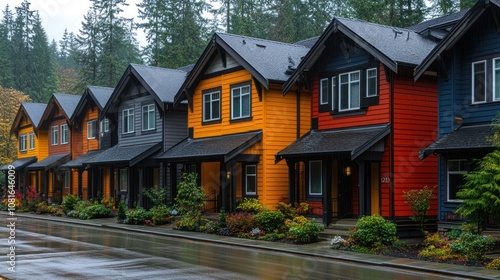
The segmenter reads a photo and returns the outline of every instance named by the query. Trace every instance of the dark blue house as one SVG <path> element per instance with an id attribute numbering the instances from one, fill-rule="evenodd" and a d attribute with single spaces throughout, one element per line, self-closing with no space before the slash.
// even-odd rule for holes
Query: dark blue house
<path id="1" fill-rule="evenodd" d="M 421 159 L 428 156 L 439 156 L 439 203 L 438 216 L 442 229 L 463 222 L 455 212 L 462 200 L 455 195 L 463 183 L 463 175 L 475 168 L 475 160 L 483 157 L 494 149 L 489 139 L 493 132 L 490 124 L 500 110 L 500 0 L 480 0 L 470 9 L 444 39 L 415 70 L 415 79 L 419 79 L 425 73 L 436 73 L 438 77 L 438 130 L 435 142 L 420 152 Z"/>

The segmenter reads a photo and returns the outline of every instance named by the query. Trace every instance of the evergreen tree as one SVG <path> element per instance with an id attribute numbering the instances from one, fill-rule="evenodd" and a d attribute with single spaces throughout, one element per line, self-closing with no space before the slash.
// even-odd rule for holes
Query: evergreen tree
<path id="1" fill-rule="evenodd" d="M 79 87 L 84 88 L 88 85 L 99 85 L 98 80 L 98 63 L 97 58 L 99 54 L 99 43 L 101 39 L 97 16 L 97 11 L 95 7 L 91 7 L 91 8 L 84 17 L 84 21 L 82 23 L 82 27 L 79 34 L 76 39 L 78 47 L 76 58 L 79 67 L 80 79 L 80 83 Z"/>
<path id="2" fill-rule="evenodd" d="M 422 22 L 428 13 L 428 10 L 424 0 L 375 0 L 371 1 L 359 0 L 348 0 L 346 3 L 348 7 L 347 13 L 350 17 L 363 20 L 370 22 L 399 27 L 404 27 L 413 25 Z"/>
<path id="3" fill-rule="evenodd" d="M 438 17 L 454 13 L 463 10 L 467 9 L 473 6 L 477 0 L 433 0 L 432 3 L 431 12 L 432 16 Z"/>
<path id="4" fill-rule="evenodd" d="M 145 53 L 148 58 L 148 63 L 153 66 L 159 66 L 167 64 L 166 56 L 160 51 L 165 48 L 166 34 L 164 22 L 167 11 L 167 5 L 166 0 L 144 0 L 137 5 L 139 18 L 143 20 L 143 22 L 138 24 L 138 27 L 144 29 L 146 36 L 147 44 L 145 48 Z"/>
<path id="5" fill-rule="evenodd" d="M 0 25 L 0 80 L 0 86 L 9 87 L 13 87 L 13 68 L 11 60 L 12 58 L 10 54 L 10 37 L 12 26 L 12 13 L 8 5 L 7 5 L 4 11 L 4 17 Z"/>

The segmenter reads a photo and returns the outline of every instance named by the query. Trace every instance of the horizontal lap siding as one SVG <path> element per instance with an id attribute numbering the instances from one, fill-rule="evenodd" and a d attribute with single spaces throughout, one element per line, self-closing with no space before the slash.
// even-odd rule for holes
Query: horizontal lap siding
<path id="1" fill-rule="evenodd" d="M 68 153 L 72 152 L 71 151 L 71 139 L 72 141 L 71 134 L 71 128 L 72 127 L 68 126 L 68 143 L 66 144 L 61 144 L 61 124 L 66 124 L 66 119 L 61 119 L 54 121 L 50 122 L 49 127 L 48 125 L 49 141 L 49 155 Z M 57 145 L 52 145 L 52 139 L 51 141 L 52 136 L 51 131 L 52 126 L 54 126 L 57 125 L 58 127 L 58 136 Z M 53 119 L 58 117 L 59 116 L 54 116 Z"/>
<path id="2" fill-rule="evenodd" d="M 134 145 L 140 145 L 152 143 L 158 143 L 162 141 L 162 131 L 163 127 L 160 110 L 151 95 L 147 95 L 122 102 L 119 107 L 118 116 L 118 143 L 123 146 Z M 155 104 L 155 131 L 142 131 L 142 107 L 151 104 Z M 127 134 L 122 134 L 122 120 L 123 109 L 134 108 L 134 132 Z"/>
<path id="3" fill-rule="evenodd" d="M 83 142 L 83 145 L 82 154 L 86 154 L 88 151 L 93 150 L 97 150 L 99 147 L 98 136 L 94 139 L 88 139 L 87 136 L 88 131 L 87 122 L 91 120 L 97 120 L 98 122 L 99 113 L 99 109 L 96 107 L 92 108 L 88 107 L 85 117 L 82 123 L 82 133 L 81 138 Z M 98 130 L 97 132 L 99 137 L 100 132 L 99 131 L 99 121 L 98 123 Z"/>
<path id="4" fill-rule="evenodd" d="M 186 138 L 188 134 L 187 129 L 187 111 L 168 110 L 165 112 L 164 143 L 164 151 L 165 151 L 175 145 L 182 140 Z"/>
<path id="5" fill-rule="evenodd" d="M 407 203 L 403 196 L 404 192 L 416 189 L 420 189 L 425 186 L 433 187 L 437 185 L 438 181 L 437 174 L 437 161 L 436 157 L 429 157 L 422 161 L 418 158 L 419 151 L 432 143 L 437 138 L 437 83 L 426 81 L 413 82 L 412 78 L 399 78 L 395 80 L 394 93 L 394 121 L 393 125 L 394 153 L 394 204 L 395 216 L 400 217 L 406 217 L 412 215 Z M 433 199 L 432 205 L 429 215 L 437 215 L 437 199 Z"/>

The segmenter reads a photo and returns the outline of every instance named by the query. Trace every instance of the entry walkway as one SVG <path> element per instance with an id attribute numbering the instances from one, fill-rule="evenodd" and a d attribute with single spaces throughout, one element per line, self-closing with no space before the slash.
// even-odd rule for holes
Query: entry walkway
<path id="1" fill-rule="evenodd" d="M 268 250 L 301 255 L 312 257 L 316 257 L 376 266 L 391 267 L 426 272 L 435 273 L 452 276 L 459 278 L 482 279 L 500 279 L 500 271 L 477 267 L 472 267 L 440 263 L 409 259 L 334 250 L 330 248 L 329 241 L 324 241 L 311 244 L 300 245 L 254 240 L 185 231 L 175 230 L 171 224 L 153 227 L 138 225 L 132 225 L 118 224 L 115 218 L 110 218 L 87 220 L 82 220 L 64 217 L 57 217 L 25 213 L 15 213 L 19 221 L 16 223 L 17 229 L 22 230 L 22 226 L 23 222 L 29 222 L 29 219 L 40 219 L 59 222 L 130 231 L 147 234 L 152 234 L 199 241 L 252 248 L 263 250 Z M 1 216 L 7 217 L 7 212 L 0 211 Z"/>

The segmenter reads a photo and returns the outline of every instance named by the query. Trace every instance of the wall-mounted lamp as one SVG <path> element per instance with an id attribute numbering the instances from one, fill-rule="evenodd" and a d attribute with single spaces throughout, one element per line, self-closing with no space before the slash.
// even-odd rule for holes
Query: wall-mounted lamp
<path id="1" fill-rule="evenodd" d="M 229 169 L 226 173 L 226 176 L 228 180 L 231 178 L 231 172 Z"/>
<path id="2" fill-rule="evenodd" d="M 454 120 L 455 122 L 455 124 L 460 125 L 462 125 L 464 120 L 463 119 L 463 118 L 459 116 L 455 116 Z"/>
<path id="3" fill-rule="evenodd" d="M 351 167 L 349 166 L 347 166 L 344 171 L 345 173 L 345 175 L 350 176 L 351 174 Z"/>

